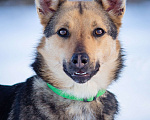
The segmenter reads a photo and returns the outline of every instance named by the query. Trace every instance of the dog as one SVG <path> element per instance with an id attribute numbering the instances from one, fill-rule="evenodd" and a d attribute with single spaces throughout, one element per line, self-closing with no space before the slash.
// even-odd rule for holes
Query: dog
<path id="1" fill-rule="evenodd" d="M 29 78 L 24 82 L 16 84 L 12 86 L 8 86 L 0 85 L 0 120 L 114 120 L 116 115 L 118 112 L 118 103 L 115 97 L 115 95 L 107 90 L 108 86 L 114 81 L 116 81 L 123 67 L 122 49 L 118 38 L 119 30 L 121 26 L 121 22 L 125 11 L 126 4 L 126 0 L 105 0 L 83 1 L 52 0 L 51 0 L 35 0 L 37 10 L 43 29 L 43 36 L 38 46 L 34 63 L 31 65 L 36 74 L 36 75 Z"/>

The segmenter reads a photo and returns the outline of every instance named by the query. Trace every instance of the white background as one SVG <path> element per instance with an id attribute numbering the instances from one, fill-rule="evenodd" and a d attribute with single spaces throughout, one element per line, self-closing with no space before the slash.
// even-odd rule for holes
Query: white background
<path id="1" fill-rule="evenodd" d="M 150 2 L 144 2 L 146 3 L 132 4 L 128 4 L 126 12 L 123 20 L 123 24 L 119 38 L 121 40 L 125 53 L 125 60 L 126 58 L 125 64 L 126 66 L 123 71 L 118 81 L 109 86 L 109 90 L 115 94 L 120 104 L 120 113 L 117 117 L 117 120 L 150 120 Z M 40 25 L 38 17 L 34 6 L 0 6 L 0 84 L 12 85 L 13 84 L 24 81 L 28 78 L 35 74 L 29 66 L 33 61 L 35 49 L 42 35 L 42 26 Z"/>

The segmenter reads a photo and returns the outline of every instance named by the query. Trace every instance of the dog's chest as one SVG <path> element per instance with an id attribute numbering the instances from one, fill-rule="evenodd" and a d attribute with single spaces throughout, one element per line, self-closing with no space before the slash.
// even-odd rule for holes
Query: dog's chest
<path id="1" fill-rule="evenodd" d="M 32 103 L 36 104 L 33 106 L 36 106 L 36 110 L 37 108 L 41 114 L 42 113 L 45 117 L 49 119 L 62 120 L 96 120 L 97 118 L 97 114 L 99 117 L 101 113 L 100 111 L 101 105 L 99 101 L 85 102 L 79 101 L 75 101 L 67 99 L 65 99 L 62 97 L 57 95 L 51 91 L 46 87 L 43 87 L 46 85 L 41 86 L 41 81 L 39 86 L 36 81 L 36 85 L 34 87 L 34 91 L 36 91 L 36 94 L 33 99 L 35 101 Z"/>
<path id="2" fill-rule="evenodd" d="M 69 118 L 73 120 L 96 120 L 93 109 L 91 109 L 89 105 L 83 104 L 71 104 L 70 106 L 66 108 L 66 113 L 67 113 Z"/>

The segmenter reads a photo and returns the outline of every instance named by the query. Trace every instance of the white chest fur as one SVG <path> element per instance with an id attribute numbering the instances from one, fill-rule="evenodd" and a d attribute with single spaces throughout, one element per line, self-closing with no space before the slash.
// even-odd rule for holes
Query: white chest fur
<path id="1" fill-rule="evenodd" d="M 88 105 L 77 103 L 79 104 L 72 104 L 67 108 L 66 109 L 67 112 L 70 117 L 74 120 L 96 120 L 95 116 L 94 118 L 94 113 L 92 109 L 91 110 L 90 106 L 86 106 Z"/>

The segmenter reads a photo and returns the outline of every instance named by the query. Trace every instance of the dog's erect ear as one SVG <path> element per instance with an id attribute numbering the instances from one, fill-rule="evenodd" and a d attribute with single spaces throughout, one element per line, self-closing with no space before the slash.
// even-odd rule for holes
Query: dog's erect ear
<path id="1" fill-rule="evenodd" d="M 41 21 L 41 24 L 44 26 L 46 26 L 52 16 L 57 10 L 58 9 L 58 5 L 62 2 L 64 1 L 62 0 L 35 0 L 37 10 L 39 17 Z"/>
<path id="2" fill-rule="evenodd" d="M 125 10 L 126 0 L 96 0 L 102 3 L 102 5 L 104 8 L 108 13 L 112 20 L 114 20 L 115 23 L 117 23 L 118 27 L 121 25 L 121 20 L 124 14 Z"/>

